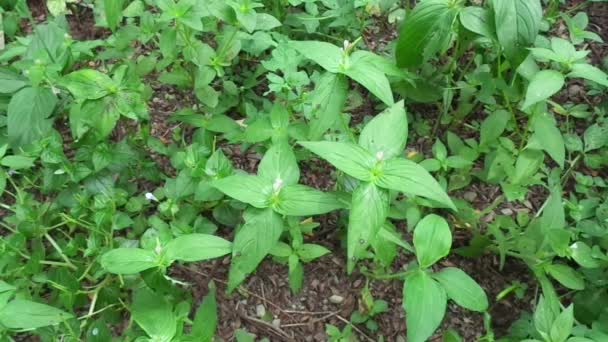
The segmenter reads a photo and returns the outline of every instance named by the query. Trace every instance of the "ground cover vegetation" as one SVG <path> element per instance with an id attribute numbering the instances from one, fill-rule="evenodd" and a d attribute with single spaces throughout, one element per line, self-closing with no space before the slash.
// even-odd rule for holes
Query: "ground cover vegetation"
<path id="1" fill-rule="evenodd" d="M 605 1 L 525 0 L 205 0 L 1 0 L 0 92 L 0 341 L 520 341 L 573 342 L 608 341 L 608 110 L 608 5 Z"/>

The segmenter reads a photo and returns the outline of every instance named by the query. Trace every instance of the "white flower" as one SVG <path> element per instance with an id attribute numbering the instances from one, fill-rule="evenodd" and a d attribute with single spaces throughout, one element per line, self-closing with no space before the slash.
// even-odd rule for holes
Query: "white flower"
<path id="1" fill-rule="evenodd" d="M 344 40 L 343 45 L 344 50 L 347 50 L 350 44 L 351 43 L 347 40 Z"/>
<path id="2" fill-rule="evenodd" d="M 384 159 L 384 152 L 382 151 L 378 151 L 375 156 L 378 161 L 380 161 Z"/>
<path id="3" fill-rule="evenodd" d="M 158 201 L 158 200 L 155 196 L 155 195 L 149 192 L 145 194 L 145 198 L 149 201 Z"/>
<path id="4" fill-rule="evenodd" d="M 273 189 L 276 193 L 277 192 L 282 188 L 283 184 L 283 180 L 279 177 L 277 177 L 273 185 Z"/>

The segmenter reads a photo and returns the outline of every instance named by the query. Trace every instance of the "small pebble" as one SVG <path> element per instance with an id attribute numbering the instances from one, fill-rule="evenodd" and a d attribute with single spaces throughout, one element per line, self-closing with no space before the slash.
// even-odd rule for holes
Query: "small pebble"
<path id="1" fill-rule="evenodd" d="M 271 324 L 272 324 L 272 326 L 278 329 L 279 327 L 280 329 L 281 324 L 281 320 L 279 319 L 274 319 Z"/>
<path id="2" fill-rule="evenodd" d="M 333 296 L 329 297 L 329 301 L 334 304 L 341 304 L 344 300 L 345 299 L 341 296 L 337 295 L 331 295 Z"/>
<path id="3" fill-rule="evenodd" d="M 504 208 L 506 209 L 502 209 L 501 212 L 504 215 L 511 215 L 513 214 L 513 210 L 508 208 Z"/>
<path id="4" fill-rule="evenodd" d="M 266 313 L 266 309 L 263 304 L 258 304 L 256 307 L 256 316 L 260 318 L 264 317 Z"/>
<path id="5" fill-rule="evenodd" d="M 477 193 L 469 191 L 463 194 L 463 196 L 467 201 L 472 202 L 477 198 Z"/>

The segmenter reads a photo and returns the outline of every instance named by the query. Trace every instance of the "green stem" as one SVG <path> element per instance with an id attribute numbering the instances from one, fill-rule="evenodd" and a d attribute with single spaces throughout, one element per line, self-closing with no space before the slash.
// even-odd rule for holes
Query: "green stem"
<path id="1" fill-rule="evenodd" d="M 54 248 L 69 267 L 75 270 L 78 269 L 63 252 L 59 245 L 56 242 L 48 233 L 45 233 L 44 236 L 47 240 Z"/>

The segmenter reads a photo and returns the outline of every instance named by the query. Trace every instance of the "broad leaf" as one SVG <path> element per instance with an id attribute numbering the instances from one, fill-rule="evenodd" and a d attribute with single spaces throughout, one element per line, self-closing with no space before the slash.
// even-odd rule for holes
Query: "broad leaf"
<path id="1" fill-rule="evenodd" d="M 549 98 L 556 93 L 561 90 L 565 82 L 565 78 L 560 72 L 552 70 L 544 70 L 535 74 L 528 86 L 525 101 L 522 107 L 526 108 L 532 105 Z"/>
<path id="2" fill-rule="evenodd" d="M 326 70 L 333 73 L 337 73 L 341 70 L 341 66 L 343 54 L 343 51 L 335 45 L 325 42 L 317 41 L 291 41 L 289 44 L 301 54 L 317 63 Z"/>
<path id="3" fill-rule="evenodd" d="M 492 13 L 489 9 L 475 6 L 467 6 L 460 12 L 459 16 L 461 24 L 468 30 L 490 39 L 497 40 L 494 23 L 494 19 Z"/>
<path id="4" fill-rule="evenodd" d="M 300 174 L 296 158 L 290 146 L 286 143 L 280 143 L 272 146 L 265 154 L 258 167 L 258 175 L 269 183 L 279 186 L 297 184 Z"/>
<path id="5" fill-rule="evenodd" d="M 35 329 L 60 323 L 73 317 L 72 315 L 56 308 L 51 306 L 27 300 L 20 299 L 16 299 L 9 302 L 0 309 L 0 324 L 9 329 Z"/>
<path id="6" fill-rule="evenodd" d="M 459 305 L 470 310 L 482 312 L 488 309 L 488 300 L 486 294 L 476 281 L 460 269 L 452 267 L 448 267 L 433 275 L 433 276 L 444 288 L 448 297 L 454 301 Z"/>
<path id="7" fill-rule="evenodd" d="M 272 191 L 272 183 L 266 179 L 258 176 L 250 175 L 236 174 L 231 176 L 213 181 L 211 184 L 220 191 L 229 196 L 242 202 L 247 203 L 257 208 L 265 208 L 269 205 L 268 201 Z"/>
<path id="8" fill-rule="evenodd" d="M 446 294 L 443 288 L 424 271 L 418 271 L 405 279 L 403 294 L 403 306 L 406 313 L 407 337 L 407 342 L 424 342 L 434 333 L 441 323 L 445 314 L 447 301 Z"/>
<path id="9" fill-rule="evenodd" d="M 314 90 L 309 96 L 312 108 L 312 117 L 310 125 L 309 139 L 318 141 L 327 130 L 335 126 L 340 119 L 346 101 L 348 90 L 348 84 L 344 75 L 326 72 L 318 81 Z"/>
<path id="10" fill-rule="evenodd" d="M 570 289 L 577 290 L 582 290 L 585 288 L 585 284 L 583 276 L 581 275 L 572 268 L 566 265 L 560 264 L 553 264 L 545 267 L 546 272 L 557 280 L 561 284 L 566 287 Z"/>
<path id="11" fill-rule="evenodd" d="M 339 202 L 337 197 L 333 194 L 320 191 L 304 185 L 300 185 L 296 184 L 287 186 L 280 190 L 277 200 L 277 204 L 273 208 L 278 212 L 284 215 L 295 216 L 307 216 L 323 214 L 343 207 L 342 203 Z"/>
<path id="12" fill-rule="evenodd" d="M 210 287 L 211 292 L 208 295 L 204 297 L 202 302 L 197 310 L 192 327 L 191 336 L 194 341 L 203 342 L 212 342 L 215 335 L 218 321 L 216 297 L 216 293 L 215 288 Z"/>
<path id="13" fill-rule="evenodd" d="M 117 248 L 119 249 L 114 249 L 102 255 L 100 262 L 103 268 L 110 273 L 121 274 L 125 274 L 125 275 L 138 273 L 147 269 L 159 266 L 157 260 L 157 256 L 153 251 L 136 248 Z"/>
<path id="14" fill-rule="evenodd" d="M 408 135 L 408 124 L 403 102 L 401 101 L 374 117 L 364 128 L 359 138 L 359 144 L 376 156 L 376 159 L 383 160 L 387 160 L 398 156 L 402 154 L 405 147 Z"/>
<path id="15" fill-rule="evenodd" d="M 353 193 L 349 217 L 347 244 L 347 268 L 349 273 L 352 272 L 357 260 L 360 256 L 367 248 L 371 240 L 373 240 L 385 221 L 388 214 L 388 209 L 389 201 L 387 192 L 379 188 L 372 183 L 361 183 Z"/>
<path id="16" fill-rule="evenodd" d="M 608 87 L 608 75 L 600 69 L 596 67 L 589 64 L 583 63 L 579 63 L 573 65 L 570 73 L 566 76 L 573 78 L 581 78 L 589 80 L 597 83 L 606 87 Z"/>
<path id="17" fill-rule="evenodd" d="M 434 214 L 431 214 L 424 217 L 416 226 L 414 232 L 413 241 L 416 252 L 416 257 L 421 268 L 428 268 L 444 257 L 448 255 L 452 242 L 452 235 L 448 224 L 445 219 Z"/>
<path id="18" fill-rule="evenodd" d="M 52 130 L 52 121 L 48 118 L 53 112 L 57 103 L 57 98 L 53 92 L 47 88 L 30 88 L 24 88 L 11 97 L 7 110 L 7 116 L 8 136 L 10 143 L 13 148 L 23 147 L 44 137 Z"/>
<path id="19" fill-rule="evenodd" d="M 137 291 L 134 296 L 131 308 L 131 314 L 134 321 L 155 341 L 170 341 L 175 336 L 177 329 L 177 320 L 172 307 L 162 294 L 153 292 L 146 287 Z"/>
<path id="20" fill-rule="evenodd" d="M 450 4 L 453 1 L 445 0 L 425 0 L 420 2 L 406 18 L 401 28 L 396 49 L 396 54 L 397 64 L 401 67 L 414 67 L 419 65 L 441 50 L 445 48 L 450 38 L 452 27 L 460 8 Z"/>
<path id="21" fill-rule="evenodd" d="M 176 260 L 189 262 L 206 260 L 216 258 L 228 254 L 232 251 L 232 243 L 222 238 L 213 235 L 203 234 L 186 234 L 178 237 L 170 241 L 164 248 L 166 253 L 166 257 L 170 260 Z"/>
<path id="22" fill-rule="evenodd" d="M 81 69 L 65 76 L 63 80 L 63 84 L 72 94 L 78 100 L 90 99 L 92 100 L 101 98 L 117 90 L 113 80 L 107 75 L 95 70 L 89 69 Z"/>
<path id="23" fill-rule="evenodd" d="M 360 180 L 367 181 L 371 180 L 371 171 L 376 161 L 372 154 L 360 146 L 351 143 L 339 142 L 319 141 L 321 142 L 299 142 L 299 144 L 316 154 L 347 174 Z"/>
<path id="24" fill-rule="evenodd" d="M 553 119 L 547 114 L 543 114 L 535 117 L 533 124 L 534 134 L 531 138 L 528 146 L 533 147 L 538 145 L 562 168 L 564 167 L 565 157 L 565 144 L 561 132 L 556 126 Z"/>
<path id="25" fill-rule="evenodd" d="M 510 61 L 514 69 L 518 67 L 525 59 L 529 52 L 527 48 L 532 46 L 538 33 L 543 14 L 540 0 L 501 0 L 492 2 L 494 13 L 495 25 L 497 32 L 498 41 L 504 50 L 504 53 Z"/>
<path id="26" fill-rule="evenodd" d="M 573 305 L 571 304 L 563 311 L 559 314 L 553 323 L 550 332 L 551 342 L 565 342 L 571 334 L 573 329 L 574 324 L 574 320 Z"/>
<path id="27" fill-rule="evenodd" d="M 309 262 L 314 260 L 324 255 L 331 253 L 331 251 L 324 247 L 320 245 L 312 244 L 308 244 L 304 243 L 296 251 L 301 260 L 305 262 Z"/>
<path id="28" fill-rule="evenodd" d="M 113 31 L 115 31 L 120 22 L 122 18 L 122 12 L 125 0 L 104 0 L 103 5 L 106 21 L 109 28 Z"/>
<path id="29" fill-rule="evenodd" d="M 397 158 L 385 161 L 378 176 L 375 181 L 378 186 L 389 189 L 400 191 L 410 195 L 414 195 L 424 197 L 435 201 L 448 208 L 456 209 L 450 198 L 433 177 L 421 166 L 412 161 L 401 158 Z"/>
<path id="30" fill-rule="evenodd" d="M 480 135 L 480 146 L 486 146 L 491 143 L 497 140 L 501 136 L 504 131 L 511 116 L 509 112 L 504 110 L 497 110 L 488 116 L 483 122 L 481 126 Z"/>
<path id="31" fill-rule="evenodd" d="M 369 53 L 364 51 L 357 51 L 351 55 L 348 67 L 343 70 L 344 74 L 356 81 L 363 86 L 388 106 L 394 105 L 394 101 L 389 81 L 383 71 L 378 68 L 374 57 L 370 58 Z"/>
<path id="32" fill-rule="evenodd" d="M 229 273 L 228 291 L 234 290 L 238 285 L 244 281 L 246 277 L 256 269 L 258 265 L 277 243 L 283 230 L 283 221 L 281 217 L 270 209 L 263 210 L 249 210 L 245 216 L 246 222 L 237 232 L 234 239 L 233 246 L 232 261 Z"/>

